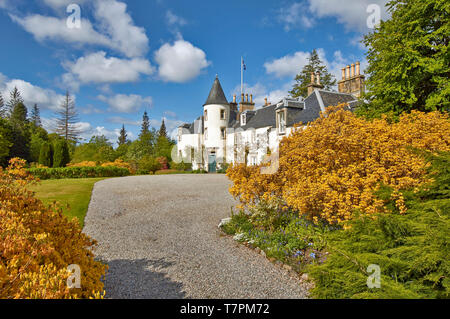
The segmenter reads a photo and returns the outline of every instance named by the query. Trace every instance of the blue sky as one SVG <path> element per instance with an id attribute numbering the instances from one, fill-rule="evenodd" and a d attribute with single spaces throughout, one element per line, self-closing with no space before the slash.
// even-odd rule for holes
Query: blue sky
<path id="1" fill-rule="evenodd" d="M 170 132 L 183 122 L 190 122 L 200 115 L 214 78 L 217 73 L 228 99 L 235 93 L 239 93 L 240 79 L 240 57 L 243 56 L 246 64 L 245 79 L 246 92 L 253 94 L 258 107 L 266 96 L 273 102 L 286 95 L 292 85 L 294 77 L 306 62 L 308 52 L 316 48 L 332 73 L 339 79 L 340 68 L 359 59 L 365 67 L 365 48 L 359 41 L 362 35 L 370 31 L 367 25 L 367 6 L 372 3 L 380 4 L 382 18 L 386 18 L 384 6 L 385 0 L 323 0 L 277 1 L 250 0 L 208 1 L 78 0 L 0 0 L 0 34 L 3 44 L 0 50 L 0 92 L 7 101 L 11 87 L 18 86 L 28 107 L 36 103 L 41 107 L 41 114 L 45 127 L 51 129 L 55 111 L 60 103 L 61 96 L 68 90 L 75 96 L 83 138 L 103 134 L 115 142 L 119 127 L 124 123 L 132 139 L 138 135 L 143 112 L 147 109 L 153 126 L 158 128 L 164 117 Z M 66 12 L 68 4 L 79 4 L 81 17 L 81 28 L 68 28 L 66 19 L 75 11 Z"/>

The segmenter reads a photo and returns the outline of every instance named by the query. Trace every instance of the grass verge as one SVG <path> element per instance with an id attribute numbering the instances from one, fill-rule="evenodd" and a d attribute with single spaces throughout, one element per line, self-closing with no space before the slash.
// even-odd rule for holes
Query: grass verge
<path id="1" fill-rule="evenodd" d="M 31 186 L 30 189 L 36 193 L 36 197 L 43 201 L 44 205 L 49 205 L 56 201 L 59 203 L 63 210 L 63 214 L 70 219 L 76 217 L 79 221 L 81 227 L 84 227 L 84 220 L 90 200 L 93 187 L 95 183 L 106 178 L 83 178 L 81 179 L 68 179 L 46 180 L 42 181 L 37 185 Z"/>

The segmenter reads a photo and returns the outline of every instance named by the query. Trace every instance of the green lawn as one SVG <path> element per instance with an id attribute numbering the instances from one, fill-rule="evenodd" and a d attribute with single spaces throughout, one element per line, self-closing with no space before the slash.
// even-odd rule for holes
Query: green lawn
<path id="1" fill-rule="evenodd" d="M 37 185 L 31 187 L 31 190 L 36 192 L 36 196 L 40 199 L 47 205 L 55 201 L 58 202 L 63 209 L 63 213 L 70 219 L 77 217 L 80 223 L 81 227 L 83 227 L 85 218 L 90 200 L 93 187 L 95 183 L 106 178 L 85 178 L 83 179 L 69 179 L 47 180 L 43 180 Z"/>

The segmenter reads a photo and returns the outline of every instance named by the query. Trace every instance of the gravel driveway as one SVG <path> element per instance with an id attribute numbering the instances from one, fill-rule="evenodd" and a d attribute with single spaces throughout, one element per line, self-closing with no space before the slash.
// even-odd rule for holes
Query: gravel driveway
<path id="1" fill-rule="evenodd" d="M 307 297 L 306 290 L 297 278 L 247 247 L 236 243 L 230 238 L 222 235 L 217 226 L 221 219 L 229 216 L 231 207 L 236 204 L 228 192 L 229 182 L 225 176 L 217 174 L 193 175 L 179 175 L 144 176 L 109 179 L 96 183 L 85 221 L 84 232 L 99 241 L 95 251 L 96 256 L 110 266 L 105 281 L 106 298 L 303 298 Z"/>

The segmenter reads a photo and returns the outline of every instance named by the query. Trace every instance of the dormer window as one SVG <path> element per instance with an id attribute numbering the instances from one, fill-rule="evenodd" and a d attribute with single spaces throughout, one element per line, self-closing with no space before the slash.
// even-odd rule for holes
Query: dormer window
<path id="1" fill-rule="evenodd" d="M 241 115 L 241 126 L 247 125 L 246 124 L 246 115 L 247 114 L 243 113 Z"/>
<path id="2" fill-rule="evenodd" d="M 277 120 L 278 134 L 285 134 L 286 132 L 286 115 L 284 110 L 277 112 Z"/>
<path id="3" fill-rule="evenodd" d="M 220 110 L 220 118 L 221 120 L 225 120 L 225 110 L 221 109 L 223 110 Z"/>

